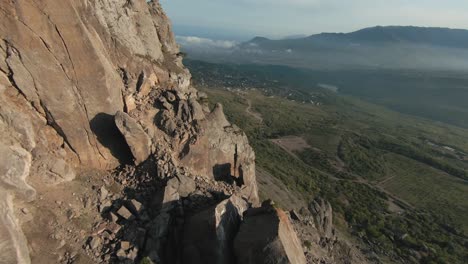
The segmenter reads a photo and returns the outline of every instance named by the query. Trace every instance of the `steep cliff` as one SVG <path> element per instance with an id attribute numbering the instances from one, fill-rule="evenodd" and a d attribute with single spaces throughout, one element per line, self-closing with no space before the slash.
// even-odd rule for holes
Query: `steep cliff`
<path id="1" fill-rule="evenodd" d="M 255 170 L 255 155 L 245 134 L 227 120 L 220 104 L 210 106 L 204 93 L 197 91 L 191 84 L 191 75 L 184 66 L 168 20 L 158 1 L 132 0 L 0 0 L 0 13 L 0 263 L 133 263 L 141 261 L 161 263 L 306 263 L 305 250 L 293 227 L 306 228 L 299 237 L 319 237 L 317 244 L 323 241 L 332 249 L 333 239 L 331 213 L 323 203 L 310 208 L 310 212 L 318 219 L 316 232 L 291 219 L 290 215 L 266 202 L 260 207 Z M 312 261 L 330 260 L 335 258 L 317 258 Z"/>

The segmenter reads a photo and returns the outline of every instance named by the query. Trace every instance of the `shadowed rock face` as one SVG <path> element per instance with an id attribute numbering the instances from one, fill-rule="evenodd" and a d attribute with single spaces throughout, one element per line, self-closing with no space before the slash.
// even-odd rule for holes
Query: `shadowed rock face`
<path id="1" fill-rule="evenodd" d="M 217 205 L 203 211 L 195 215 L 188 217 L 185 223 L 185 228 L 183 246 L 184 250 L 183 259 L 183 263 L 191 263 L 195 264 L 210 263 L 217 263 L 222 264 L 235 263 L 234 253 L 232 249 L 234 237 L 238 229 L 245 211 L 248 207 L 247 202 L 236 196 L 232 197 L 223 201 Z"/>
<path id="2" fill-rule="evenodd" d="M 281 263 L 305 264 L 306 260 L 302 248 L 301 244 L 287 215 L 280 209 L 274 209 L 270 204 L 265 204 L 260 208 L 249 209 L 244 216 L 244 220 L 236 237 L 234 243 L 235 252 L 237 259 L 237 263 L 249 264 L 260 263 L 270 264 Z"/>
<path id="3" fill-rule="evenodd" d="M 244 133 L 226 120 L 220 104 L 211 113 L 198 101 L 198 91 L 190 85 L 191 74 L 184 68 L 169 22 L 158 1 L 129 0 L 88 0 L 80 1 L 26 0 L 10 1 L 0 1 L 0 129 L 2 136 L 0 140 L 0 152 L 4 158 L 0 164 L 0 211 L 4 213 L 0 221 L 2 259 L 14 260 L 21 263 L 29 263 L 27 245 L 12 212 L 13 199 L 34 200 L 36 186 L 27 184 L 28 177 L 51 188 L 57 184 L 74 179 L 76 170 L 84 168 L 111 169 L 132 159 L 138 164 L 143 163 L 150 157 L 157 161 L 161 178 L 172 176 L 178 170 L 209 179 L 217 178 L 214 167 L 219 164 L 230 164 L 226 173 L 241 189 L 240 195 L 250 204 L 259 204 L 255 176 L 255 156 Z M 180 192 L 187 191 L 179 187 Z"/>

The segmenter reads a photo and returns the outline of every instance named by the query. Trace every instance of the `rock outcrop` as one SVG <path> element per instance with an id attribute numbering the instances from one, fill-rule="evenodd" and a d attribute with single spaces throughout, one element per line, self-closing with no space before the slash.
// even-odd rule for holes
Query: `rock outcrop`
<path id="1" fill-rule="evenodd" d="M 91 180 L 81 175 L 81 189 L 87 188 L 99 195 L 95 203 L 87 194 L 79 200 L 76 193 L 67 194 L 73 202 L 79 201 L 86 210 L 93 210 L 102 222 L 78 233 L 86 238 L 86 246 L 80 248 L 94 262 L 115 262 L 132 263 L 146 258 L 159 263 L 235 263 L 280 263 L 305 263 L 300 243 L 286 214 L 278 209 L 251 209 L 259 204 L 255 170 L 255 155 L 245 134 L 227 120 L 219 103 L 210 111 L 204 94 L 192 87 L 190 74 L 184 66 L 168 20 L 158 1 L 132 0 L 38 0 L 0 1 L 0 155 L 0 263 L 31 263 L 29 248 L 33 248 L 33 254 L 41 254 L 40 245 L 29 245 L 21 227 L 32 213 L 15 214 L 15 202 L 27 203 L 73 179 L 81 172 L 117 169 L 113 174 L 122 188 L 121 194 L 110 194 L 111 180 L 105 179 L 109 189 L 87 185 Z M 81 215 L 78 209 L 66 208 L 65 219 L 70 222 Z M 59 261 L 70 264 L 78 257 L 75 253 L 67 252 Z M 64 210 L 61 201 L 56 201 L 58 210 Z M 48 215 L 52 225 L 57 214 Z M 66 240 L 62 240 L 58 248 L 63 248 Z M 253 253 L 252 249 L 267 250 Z M 80 237 L 74 237 L 74 242 L 80 241 Z"/>
<path id="2" fill-rule="evenodd" d="M 147 159 L 151 153 L 151 140 L 141 126 L 131 117 L 127 114 L 119 110 L 115 115 L 115 122 L 117 127 L 124 137 L 126 141 L 129 146 L 133 156 L 135 164 L 137 165 L 141 163 Z"/>
<path id="3" fill-rule="evenodd" d="M 243 217 L 243 213 L 247 210 L 248 206 L 247 202 L 235 195 L 214 206 L 192 216 L 188 217 L 185 223 L 184 230 L 185 230 L 183 244 L 183 263 L 191 263 L 195 264 L 210 263 L 218 263 L 223 264 L 234 263 L 235 258 L 232 249 L 234 238 Z"/>
<path id="4" fill-rule="evenodd" d="M 296 234 L 289 218 L 283 210 L 274 208 L 270 203 L 264 203 L 261 208 L 253 208 L 246 212 L 245 218 L 235 239 L 234 246 L 237 259 L 237 263 L 253 264 L 256 263 L 263 263 L 267 264 L 282 263 L 305 264 L 306 260 L 303 252 L 301 243 Z"/>
<path id="5" fill-rule="evenodd" d="M 320 198 L 316 198 L 309 204 L 308 208 L 303 208 L 299 211 L 291 211 L 290 214 L 296 231 L 304 246 L 304 252 L 307 259 L 307 263 L 326 264 L 368 263 L 367 258 L 361 253 L 359 249 L 351 244 L 338 234 L 333 225 L 333 211 L 330 203 Z"/>

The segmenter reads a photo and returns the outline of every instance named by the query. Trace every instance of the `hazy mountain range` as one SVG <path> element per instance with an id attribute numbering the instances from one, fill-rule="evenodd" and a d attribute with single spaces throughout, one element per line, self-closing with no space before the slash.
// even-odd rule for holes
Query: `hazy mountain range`
<path id="1" fill-rule="evenodd" d="M 392 68 L 464 70 L 468 69 L 468 30 L 443 28 L 432 28 L 391 26 L 385 27 L 378 26 L 349 33 L 324 33 L 303 37 L 274 40 L 262 37 L 256 37 L 246 42 L 229 45 L 218 45 L 214 48 L 208 44 L 204 45 L 193 45 L 189 42 L 180 41 L 184 50 L 193 58 L 219 62 L 276 64 L 312 68 Z"/>

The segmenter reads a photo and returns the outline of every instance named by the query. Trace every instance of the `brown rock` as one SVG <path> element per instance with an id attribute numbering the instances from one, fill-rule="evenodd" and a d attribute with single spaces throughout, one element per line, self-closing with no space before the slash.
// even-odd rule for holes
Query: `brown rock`
<path id="1" fill-rule="evenodd" d="M 302 248 L 301 244 L 293 227 L 289 220 L 288 216 L 281 210 L 266 206 L 261 208 L 249 209 L 246 213 L 243 221 L 234 242 L 234 247 L 237 263 L 241 264 L 282 263 L 305 264 L 306 260 Z"/>
<path id="2" fill-rule="evenodd" d="M 138 94 L 140 97 L 144 97 L 148 95 L 153 87 L 159 83 L 159 81 L 157 77 L 154 73 L 150 73 L 152 74 L 148 77 L 144 77 L 143 81 L 141 85 L 138 90 L 139 91 Z"/>
<path id="3" fill-rule="evenodd" d="M 128 220 L 133 216 L 131 212 L 124 206 L 122 206 L 117 212 L 117 214 L 126 220 Z"/>
<path id="4" fill-rule="evenodd" d="M 125 108 L 127 113 L 131 112 L 132 110 L 136 109 L 136 105 L 134 97 L 132 95 L 128 95 L 124 97 L 125 104 Z"/>
<path id="5" fill-rule="evenodd" d="M 130 249 L 130 242 L 126 241 L 121 241 L 120 244 L 120 249 L 122 249 L 126 251 L 129 249 Z"/>
<path id="6" fill-rule="evenodd" d="M 143 208 L 142 204 L 136 200 L 135 199 L 131 199 L 127 204 L 129 210 L 135 215 L 139 215 L 141 212 Z"/>
<path id="7" fill-rule="evenodd" d="M 195 120 L 203 120 L 205 117 L 205 115 L 202 107 L 198 102 L 197 100 L 192 98 L 192 99 L 189 100 L 189 104 L 191 109 L 192 118 Z"/>
<path id="8" fill-rule="evenodd" d="M 94 250 L 101 246 L 101 240 L 98 236 L 94 236 L 94 238 L 93 236 L 89 242 L 89 245 L 92 250 Z"/>
<path id="9" fill-rule="evenodd" d="M 231 247 L 243 214 L 248 207 L 248 203 L 238 196 L 233 196 L 217 205 L 186 219 L 184 236 L 183 241 L 184 248 L 183 257 L 184 263 L 191 263 L 195 264 L 202 263 L 231 263 L 234 258 L 234 254 Z"/>
<path id="10" fill-rule="evenodd" d="M 121 111 L 118 111 L 115 116 L 115 123 L 127 142 L 130 148 L 135 159 L 135 164 L 137 165 L 146 160 L 151 153 L 151 140 L 141 126 L 132 118 L 127 114 Z"/>

